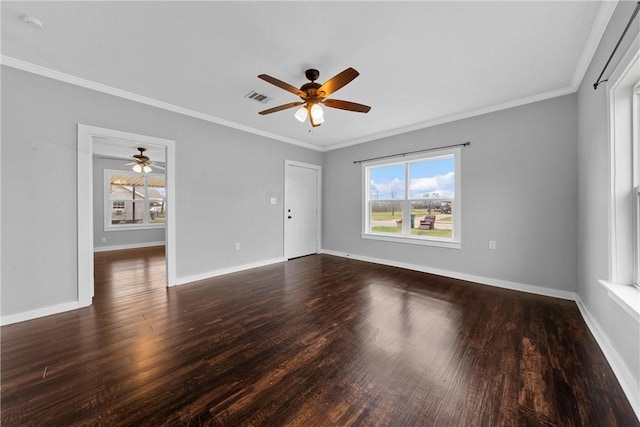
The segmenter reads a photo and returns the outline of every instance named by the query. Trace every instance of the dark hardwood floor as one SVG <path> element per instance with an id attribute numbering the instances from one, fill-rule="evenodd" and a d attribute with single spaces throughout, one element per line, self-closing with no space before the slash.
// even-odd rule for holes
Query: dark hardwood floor
<path id="1" fill-rule="evenodd" d="M 32 425 L 57 426 L 87 425 L 118 426 L 282 425 L 303 426 L 636 426 L 640 425 L 605 359 L 573 302 L 505 290 L 426 274 L 320 254 L 169 289 L 159 288 L 130 293 L 101 289 L 92 307 L 8 326 L 2 328 L 1 419 L 3 426 Z M 118 268 L 96 262 L 96 267 L 113 270 L 99 286 L 109 286 Z M 149 283 L 161 268 L 149 268 Z"/>
<path id="2" fill-rule="evenodd" d="M 166 287 L 166 279 L 165 250 L 164 246 L 149 247 L 123 250 L 100 252 L 95 252 L 94 257 L 94 302 L 109 301 L 116 298 L 135 295 L 153 290 L 162 289 Z"/>

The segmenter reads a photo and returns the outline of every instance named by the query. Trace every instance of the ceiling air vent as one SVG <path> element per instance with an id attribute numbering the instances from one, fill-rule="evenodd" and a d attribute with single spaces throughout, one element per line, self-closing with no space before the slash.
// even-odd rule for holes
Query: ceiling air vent
<path id="1" fill-rule="evenodd" d="M 273 100 L 271 99 L 273 98 L 266 96 L 268 95 L 261 94 L 257 92 L 254 90 L 252 90 L 244 97 L 249 99 L 254 100 L 263 104 L 266 104 Z"/>

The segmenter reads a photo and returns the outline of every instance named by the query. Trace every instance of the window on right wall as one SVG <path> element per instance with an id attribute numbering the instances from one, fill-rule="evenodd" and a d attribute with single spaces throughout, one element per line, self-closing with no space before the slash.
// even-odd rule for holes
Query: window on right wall
<path id="1" fill-rule="evenodd" d="M 632 155 L 633 162 L 632 171 L 634 207 L 634 240 L 633 244 L 634 248 L 634 273 L 633 282 L 636 287 L 640 287 L 640 80 L 637 81 L 633 90 L 632 120 L 633 124 L 633 157 Z M 637 64 L 640 66 L 640 59 Z"/>
<path id="2" fill-rule="evenodd" d="M 609 109 L 610 146 L 609 157 L 609 177 L 610 181 L 608 202 L 609 268 L 609 277 L 599 282 L 608 290 L 608 295 L 631 315 L 636 321 L 640 322 L 640 289 L 637 285 L 640 281 L 640 89 L 640 34 L 631 44 L 631 46 L 608 79 L 607 90 Z"/>

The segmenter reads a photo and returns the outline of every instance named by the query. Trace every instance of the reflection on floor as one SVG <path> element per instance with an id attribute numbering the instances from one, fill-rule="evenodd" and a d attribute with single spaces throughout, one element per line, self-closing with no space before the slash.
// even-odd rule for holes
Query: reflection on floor
<path id="1" fill-rule="evenodd" d="M 160 246 L 111 251 L 99 252 L 94 253 L 94 286 L 95 292 L 94 303 L 107 300 L 135 295 L 153 290 L 164 289 L 166 285 L 165 274 L 165 246 Z"/>
<path id="2" fill-rule="evenodd" d="M 104 255 L 104 275 L 130 284 L 118 290 L 103 289 L 90 307 L 2 327 L 1 425 L 67 426 L 387 426 L 640 426 L 603 354 L 582 319 L 575 302 L 545 297 L 328 255 L 310 256 L 170 288 L 161 289 L 162 253 L 134 257 L 129 253 Z"/>

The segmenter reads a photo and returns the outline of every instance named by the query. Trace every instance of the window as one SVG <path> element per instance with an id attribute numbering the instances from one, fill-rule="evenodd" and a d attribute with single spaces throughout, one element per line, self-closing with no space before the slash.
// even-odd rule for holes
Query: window
<path id="1" fill-rule="evenodd" d="M 105 192 L 105 230 L 150 228 L 163 227 L 166 219 L 165 179 L 163 175 L 150 174 L 142 175 L 138 173 L 116 170 L 104 170 Z"/>
<path id="2" fill-rule="evenodd" d="M 404 158 L 400 161 L 382 161 L 363 165 L 365 202 L 363 236 L 365 238 L 458 248 L 460 247 L 460 211 L 459 148 Z"/>
<path id="3" fill-rule="evenodd" d="M 633 282 L 636 287 L 640 287 L 640 81 L 637 81 L 634 90 L 632 110 L 633 142 L 633 180 L 634 214 L 635 231 L 634 236 L 634 275 Z"/>
<path id="4" fill-rule="evenodd" d="M 609 174 L 610 182 L 608 198 L 608 235 L 609 271 L 608 278 L 599 281 L 605 288 L 610 297 L 638 322 L 640 322 L 640 288 L 632 285 L 638 283 L 640 271 L 640 197 L 639 193 L 640 181 L 640 66 L 639 35 L 633 43 L 609 78 L 607 84 L 608 91 L 610 143 L 609 160 Z"/>

